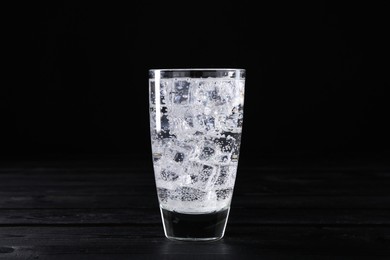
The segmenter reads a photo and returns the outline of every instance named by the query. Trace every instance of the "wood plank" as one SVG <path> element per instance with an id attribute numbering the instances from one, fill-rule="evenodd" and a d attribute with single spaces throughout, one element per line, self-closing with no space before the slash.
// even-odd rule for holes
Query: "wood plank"
<path id="1" fill-rule="evenodd" d="M 0 176 L 0 208 L 102 208 L 155 207 L 157 198 L 153 177 L 141 175 L 135 182 L 133 177 L 122 173 L 115 177 L 104 173 L 83 175 L 84 174 L 74 174 L 52 175 L 46 172 L 39 171 L 32 175 L 9 174 Z M 261 180 L 249 182 L 238 179 L 236 185 L 232 204 L 242 207 L 265 208 L 364 208 L 389 208 L 390 186 L 390 175 L 386 173 L 366 174 L 357 176 L 353 175 L 344 175 L 344 179 L 340 181 L 338 175 L 325 173 L 316 175 L 298 173 L 293 176 L 280 172 L 275 175 L 270 173 L 262 175 Z M 255 178 L 249 175 L 248 179 Z"/>
<path id="2" fill-rule="evenodd" d="M 238 172 L 243 174 L 248 173 L 253 177 L 271 174 L 271 176 L 317 176 L 325 176 L 328 178 L 339 178 L 345 176 L 357 176 L 355 177 L 370 175 L 374 174 L 379 176 L 388 175 L 390 171 L 390 165 L 386 168 L 341 168 L 311 168 L 303 166 L 299 168 L 276 167 L 272 168 L 260 167 L 238 168 Z M 140 167 L 135 167 L 131 166 L 127 167 L 79 167 L 75 166 L 71 167 L 67 167 L 59 163 L 58 167 L 22 167 L 8 168 L 0 167 L 0 175 L 5 176 L 14 174 L 29 175 L 37 175 L 35 174 L 47 175 L 64 174 L 68 175 L 91 174 L 110 174 L 114 175 L 117 174 L 121 175 L 132 174 L 144 175 L 146 173 L 153 173 L 153 167 L 144 166 Z"/>
<path id="3" fill-rule="evenodd" d="M 6 193 L 0 193 L 0 210 L 5 209 L 54 209 L 59 208 L 63 209 L 82 208 L 93 208 L 97 209 L 102 208 L 155 208 L 158 204 L 157 194 L 154 188 L 149 189 L 146 194 L 138 193 L 138 194 L 113 191 L 115 189 L 100 191 L 98 189 L 93 192 L 79 193 L 73 193 L 65 191 L 51 192 L 32 192 L 32 194 L 27 192 L 17 193 L 10 192 Z M 232 201 L 233 207 L 242 208 L 275 209 L 344 209 L 390 209 L 390 195 L 380 195 L 370 196 L 364 195 L 352 196 L 299 195 L 242 195 L 234 193 Z"/>
<path id="4" fill-rule="evenodd" d="M 390 225 L 390 210 L 377 209 L 368 211 L 366 210 L 341 209 L 328 210 L 318 209 L 258 209 L 232 208 L 228 223 L 244 225 L 250 224 L 257 225 Z M 125 225 L 148 224 L 157 224 L 161 223 L 160 213 L 157 205 L 155 208 L 111 209 L 50 209 L 8 210 L 0 210 L 0 226 L 14 225 L 53 225 L 62 224 L 66 225 L 81 224 L 91 225 L 92 224 L 120 224 Z"/>
<path id="5" fill-rule="evenodd" d="M 152 169 L 152 155 L 150 159 L 141 158 L 134 158 L 130 155 L 124 155 L 100 156 L 83 154 L 78 156 L 40 156 L 36 157 L 30 156 L 22 158 L 22 157 L 7 158 L 3 156 L 0 160 L 0 168 L 6 169 L 35 168 L 60 168 L 64 169 L 85 168 L 143 168 Z M 304 168 L 308 170 L 324 170 L 329 171 L 340 170 L 381 170 L 390 168 L 387 155 L 381 158 L 377 155 L 371 158 L 363 155 L 357 156 L 358 160 L 319 160 L 312 160 L 309 155 L 307 159 L 301 158 L 299 160 L 293 159 L 294 155 L 290 154 L 283 160 L 279 159 L 269 160 L 266 158 L 261 158 L 256 162 L 250 162 L 240 161 L 239 168 L 244 170 L 253 168 L 267 170 L 279 169 L 283 171 L 288 170 L 300 170 Z"/>
<path id="6" fill-rule="evenodd" d="M 327 174 L 313 174 L 309 176 L 304 175 L 300 176 L 296 175 L 290 176 L 281 175 L 279 176 L 268 173 L 255 178 L 254 174 L 243 177 L 238 177 L 236 183 L 236 191 L 249 194 L 277 194 L 286 193 L 302 194 L 310 192 L 312 194 L 357 194 L 387 194 L 390 183 L 390 174 L 365 174 L 364 177 L 350 176 L 342 176 L 330 178 Z M 0 177 L 0 191 L 23 189 L 23 187 L 27 187 L 32 191 L 36 189 L 42 189 L 46 187 L 52 187 L 61 186 L 64 190 L 66 187 L 71 188 L 94 186 L 114 186 L 124 189 L 131 186 L 135 188 L 142 189 L 142 187 L 151 187 L 155 185 L 153 174 L 146 175 L 132 176 L 128 174 L 120 175 L 101 174 L 97 175 L 93 174 L 87 175 L 79 174 L 75 175 L 61 174 L 38 174 L 28 175 L 11 174 Z"/>
<path id="7" fill-rule="evenodd" d="M 329 183 L 304 184 L 284 183 L 271 183 L 263 182 L 247 184 L 237 181 L 235 187 L 235 194 L 248 195 L 308 195 L 325 195 L 329 196 L 342 195 L 349 195 L 353 196 L 360 195 L 385 195 L 390 193 L 388 188 L 390 183 L 384 180 L 375 182 L 373 181 L 352 181 L 348 184 L 344 184 L 339 182 Z M 38 192 L 55 193 L 65 192 L 79 194 L 85 194 L 85 192 L 94 192 L 98 191 L 116 193 L 122 192 L 126 194 L 135 194 L 144 193 L 144 189 L 155 190 L 155 184 L 154 180 L 145 184 L 135 184 L 125 179 L 121 180 L 121 183 L 116 183 L 113 181 L 107 181 L 95 182 L 86 180 L 82 182 L 68 183 L 61 184 L 61 181 L 46 183 L 42 182 L 40 183 L 32 184 L 20 179 L 18 185 L 8 185 L 0 186 L 0 196 L 9 194 L 6 193 L 16 193 L 30 192 L 33 194 Z M 4 185 L 7 181 L 1 180 Z"/>
<path id="8" fill-rule="evenodd" d="M 137 226 L 125 227 L 121 226 L 101 227 L 0 227 L 0 234 L 0 256 L 5 258 L 30 259 L 36 258 L 43 259 L 58 259 L 56 256 L 74 258 L 85 256 L 93 259 L 104 256 L 113 258 L 143 255 L 178 256 L 182 257 L 193 256 L 201 257 L 212 256 L 235 257 L 251 259 L 255 256 L 283 257 L 288 256 L 300 257 L 295 259 L 311 259 L 315 256 L 327 256 L 329 260 L 338 257 L 345 260 L 348 256 L 356 258 L 363 257 L 373 257 L 377 260 L 381 257 L 390 256 L 390 227 L 275 227 L 253 226 L 238 226 L 232 225 L 228 226 L 224 239 L 213 243 L 172 242 L 164 238 L 161 226 L 153 226 Z"/>
<path id="9" fill-rule="evenodd" d="M 372 168 L 312 168 L 308 168 L 304 167 L 294 169 L 294 168 L 277 167 L 273 168 L 256 167 L 244 168 L 239 167 L 238 172 L 238 176 L 241 175 L 252 178 L 267 178 L 271 179 L 276 178 L 295 178 L 299 180 L 301 177 L 306 178 L 317 179 L 317 175 L 321 179 L 338 179 L 354 177 L 355 178 L 364 178 L 369 177 L 373 178 L 380 177 L 389 177 L 390 173 L 390 167 L 378 169 Z M 61 165 L 58 167 L 38 167 L 34 168 L 28 167 L 4 168 L 0 167 L 0 176 L 5 178 L 15 176 L 15 174 L 21 176 L 53 176 L 55 179 L 56 176 L 69 176 L 74 177 L 81 174 L 83 175 L 110 176 L 131 176 L 135 175 L 140 176 L 153 176 L 153 167 L 77 167 L 66 167 Z"/>
<path id="10" fill-rule="evenodd" d="M 251 168 L 239 172 L 232 204 L 232 208 L 225 239 L 215 243 L 176 243 L 164 239 L 152 171 L 146 167 L 77 167 L 70 164 L 65 169 L 53 163 L 53 168 L 33 167 L 0 169 L 0 259 L 65 259 L 86 257 L 86 259 L 131 259 L 153 254 L 160 256 L 196 259 L 221 255 L 225 259 L 241 259 L 248 253 L 248 259 L 253 259 L 253 255 L 277 259 L 292 255 L 299 259 L 333 259 L 359 258 L 376 259 L 390 256 L 390 173 L 383 168 L 371 170 L 354 168 L 329 170 L 319 169 L 278 169 Z"/>

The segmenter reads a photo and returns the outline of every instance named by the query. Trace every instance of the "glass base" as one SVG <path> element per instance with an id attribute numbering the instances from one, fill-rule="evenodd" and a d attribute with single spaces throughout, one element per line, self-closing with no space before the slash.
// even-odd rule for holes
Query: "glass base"
<path id="1" fill-rule="evenodd" d="M 202 242 L 216 241 L 223 238 L 229 214 L 230 208 L 215 212 L 203 214 L 185 214 L 167 210 L 160 207 L 165 236 L 169 239 L 173 240 L 188 241 L 197 241 Z"/>

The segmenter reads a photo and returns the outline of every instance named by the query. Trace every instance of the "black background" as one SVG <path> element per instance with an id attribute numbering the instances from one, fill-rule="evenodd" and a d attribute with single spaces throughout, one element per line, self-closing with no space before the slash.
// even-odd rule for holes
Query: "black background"
<path id="1" fill-rule="evenodd" d="M 161 1 L 130 1 L 120 4 L 109 1 L 102 3 L 72 2 L 32 3 L 12 7 L 6 26 L 7 35 L 2 39 L 8 46 L 2 50 L 7 56 L 0 95 L 2 116 L 1 121 L 0 151 L 3 159 L 28 158 L 66 158 L 70 156 L 119 155 L 139 160 L 150 160 L 148 108 L 148 70 L 153 68 L 228 67 L 247 69 L 244 126 L 240 161 L 246 165 L 272 162 L 293 161 L 305 163 L 316 161 L 365 160 L 380 159 L 387 162 L 390 154 L 389 121 L 389 97 L 386 93 L 389 84 L 388 63 L 388 6 L 380 2 L 376 5 L 303 5 L 279 3 L 271 6 L 253 1 L 183 1 L 179 2 Z"/>

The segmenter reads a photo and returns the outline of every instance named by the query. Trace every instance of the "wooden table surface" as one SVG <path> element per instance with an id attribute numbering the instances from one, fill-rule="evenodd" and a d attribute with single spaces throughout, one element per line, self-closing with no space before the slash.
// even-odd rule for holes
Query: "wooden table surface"
<path id="1" fill-rule="evenodd" d="M 268 167 L 239 167 L 230 216 L 224 239 L 217 242 L 199 243 L 170 241 L 164 237 L 157 199 L 151 162 L 125 162 L 52 161 L 48 162 L 9 162 L 0 166 L 0 259 L 148 259 L 265 259 L 390 259 L 390 169 L 385 167 Z"/>

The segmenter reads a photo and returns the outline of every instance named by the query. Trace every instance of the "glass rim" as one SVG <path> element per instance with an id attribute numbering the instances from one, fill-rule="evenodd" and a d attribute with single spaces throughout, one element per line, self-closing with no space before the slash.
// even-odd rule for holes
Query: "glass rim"
<path id="1" fill-rule="evenodd" d="M 164 69 L 149 69 L 149 79 L 157 78 L 160 79 L 169 79 L 190 78 L 197 78 L 201 79 L 205 78 L 224 79 L 244 79 L 246 73 L 245 69 L 223 68 L 168 68 Z"/>
<path id="2" fill-rule="evenodd" d="M 156 68 L 154 69 L 149 69 L 150 72 L 160 71 L 161 72 L 186 72 L 195 71 L 199 72 L 203 71 L 207 72 L 218 71 L 235 71 L 239 70 L 241 72 L 245 72 L 245 69 L 241 68 L 172 68 L 160 69 Z"/>

